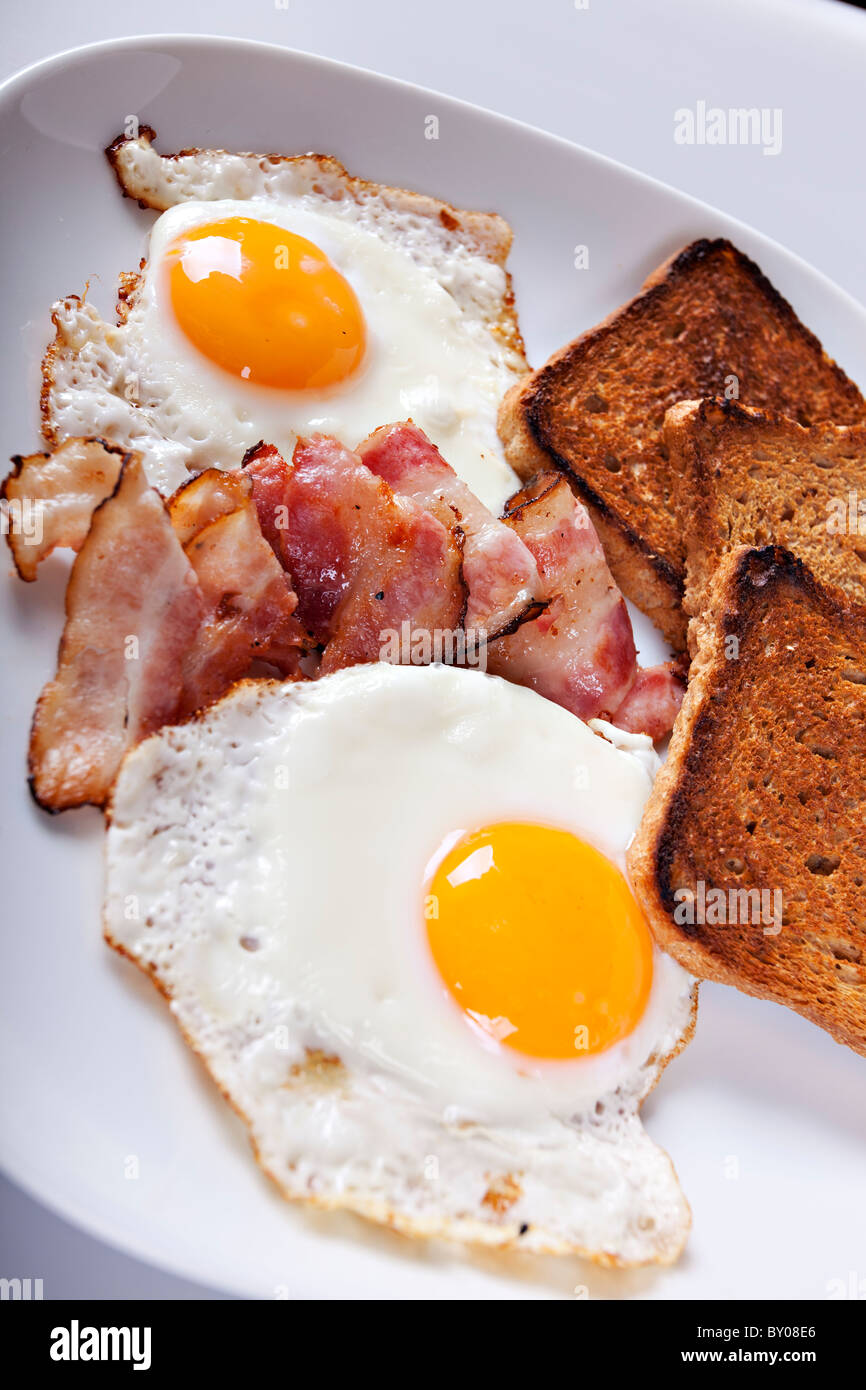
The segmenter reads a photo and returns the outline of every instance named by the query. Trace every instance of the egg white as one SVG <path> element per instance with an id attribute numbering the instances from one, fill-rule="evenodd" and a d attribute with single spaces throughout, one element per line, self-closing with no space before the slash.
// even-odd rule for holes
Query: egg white
<path id="1" fill-rule="evenodd" d="M 144 274 L 125 325 L 105 325 L 93 308 L 72 298 L 54 309 L 63 349 L 56 354 L 49 403 L 50 420 L 61 439 L 76 434 L 110 435 L 118 444 L 143 450 L 149 480 L 165 494 L 180 484 L 190 471 L 210 466 L 237 468 L 246 449 L 263 438 L 290 456 L 297 434 L 328 433 L 352 447 L 379 425 L 411 416 L 482 500 L 496 512 L 519 485 L 505 459 L 496 429 L 497 404 L 520 370 L 513 351 L 497 339 L 488 325 L 505 292 L 504 270 L 461 246 L 446 254 L 422 219 L 388 218 L 373 201 L 334 200 L 308 193 L 278 201 L 264 197 L 185 201 L 164 211 L 152 228 Z M 364 363 L 354 375 L 324 392 L 290 391 L 255 386 L 216 366 L 186 338 L 173 315 L 164 260 L 167 249 L 184 230 L 233 217 L 255 218 L 287 229 L 316 244 L 350 283 L 360 302 L 368 334 Z"/>
<path id="2" fill-rule="evenodd" d="M 647 1011 L 631 1036 L 602 1054 L 547 1064 L 478 1038 L 448 996 L 431 960 L 422 914 L 425 869 L 446 836 L 501 820 L 535 821 L 569 829 L 593 843 L 620 867 L 650 788 L 646 741 L 637 739 L 638 755 L 607 743 L 572 715 L 531 692 L 474 671 L 382 665 L 353 668 L 308 685 L 243 683 L 197 721 L 156 734 L 127 757 L 116 787 L 108 835 L 105 927 L 108 939 L 157 977 L 186 1035 L 250 1126 L 257 1154 L 287 1195 L 352 1208 L 407 1229 L 498 1243 L 520 1236 L 528 1249 L 576 1249 L 621 1263 L 674 1258 L 688 1228 L 688 1212 L 668 1159 L 645 1135 L 637 1114 L 640 1101 L 692 1027 L 693 980 L 657 950 Z M 520 1196 L 501 1213 L 484 1201 L 492 1182 L 516 1175 Z"/>

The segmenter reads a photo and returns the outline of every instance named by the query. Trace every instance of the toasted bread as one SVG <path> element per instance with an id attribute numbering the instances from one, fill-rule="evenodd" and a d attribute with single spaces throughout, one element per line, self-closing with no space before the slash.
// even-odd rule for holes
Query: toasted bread
<path id="1" fill-rule="evenodd" d="M 804 425 L 828 419 L 845 424 L 866 421 L 866 401 L 753 262 L 724 240 L 700 240 L 685 248 L 652 274 L 636 298 L 560 351 L 506 395 L 500 414 L 500 431 L 509 461 L 522 478 L 553 465 L 565 473 L 589 510 L 620 588 L 646 612 L 675 646 L 683 647 L 687 625 L 682 605 L 685 578 L 685 546 L 675 484 L 661 435 L 665 411 L 681 399 L 734 394 L 750 405 L 789 414 Z"/>
<path id="2" fill-rule="evenodd" d="M 697 638 L 690 683 L 665 764 L 658 777 L 628 859 L 633 885 L 658 943 L 689 971 L 794 1009 L 866 1056 L 866 779 L 862 755 L 866 730 L 866 610 L 835 589 L 824 588 L 797 557 L 778 547 L 736 550 L 725 558 L 710 587 L 707 610 L 694 624 Z"/>
<path id="3" fill-rule="evenodd" d="M 839 587 L 859 603 L 866 603 L 866 425 L 842 426 L 821 424 L 805 427 L 790 419 L 743 407 L 726 400 L 680 403 L 667 411 L 663 437 L 678 480 L 685 524 L 687 567 L 685 610 L 690 616 L 701 612 L 707 588 L 725 552 L 745 545 L 779 544 L 799 556 L 821 582 Z"/>

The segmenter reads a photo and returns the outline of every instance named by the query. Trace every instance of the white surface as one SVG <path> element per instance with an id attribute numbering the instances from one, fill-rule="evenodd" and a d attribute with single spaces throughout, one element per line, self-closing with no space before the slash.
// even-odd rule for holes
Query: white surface
<path id="1" fill-rule="evenodd" d="M 28 804 L 20 782 L 21 747 L 32 698 L 50 665 L 61 585 L 57 565 L 36 591 L 6 585 L 7 651 L 15 650 L 14 683 L 3 701 L 8 882 L 6 919 L 24 928 L 5 938 L 13 957 L 3 974 L 2 1103 L 7 1165 L 20 1180 L 98 1231 L 183 1272 L 272 1296 L 277 1285 L 298 1293 L 512 1297 L 565 1293 L 582 1283 L 596 1296 L 824 1296 L 831 1279 L 846 1280 L 863 1247 L 864 1064 L 791 1015 L 720 989 L 705 989 L 698 1036 L 646 1106 L 650 1132 L 672 1152 L 696 1216 L 688 1257 L 674 1271 L 614 1275 L 568 1262 L 508 1265 L 406 1246 L 385 1235 L 283 1209 L 253 1170 L 234 1122 L 214 1101 L 145 984 L 108 956 L 95 929 L 99 901 L 98 828 L 95 814 L 47 821 Z M 452 121 L 449 138 L 423 144 L 416 135 L 430 100 L 392 90 L 383 109 L 368 82 L 321 100 L 321 79 L 305 97 L 303 77 L 263 86 L 247 61 L 207 99 L 187 76 L 146 107 L 127 61 L 81 94 L 52 80 L 30 113 L 68 141 L 85 125 L 89 145 L 47 143 L 27 130 L 6 131 L 5 150 L 28 197 L 5 201 L 5 248 L 17 270 L 6 300 L 7 323 L 20 326 L 22 357 L 8 357 L 3 448 L 24 449 L 33 441 L 34 356 L 44 340 L 47 303 L 97 269 L 101 304 L 109 306 L 113 275 L 135 255 L 145 215 L 121 203 L 94 152 L 138 101 L 168 144 L 215 139 L 249 145 L 314 144 L 343 155 L 363 173 L 419 184 L 459 200 L 497 206 L 513 220 L 519 237 L 514 262 L 530 356 L 536 359 L 627 294 L 663 253 L 700 231 L 722 229 L 723 222 L 569 151 L 511 130 L 505 147 L 495 122 L 464 118 L 442 101 L 434 108 Z M 739 231 L 736 238 L 758 258 L 853 375 L 866 382 L 863 316 L 792 261 Z M 583 280 L 571 269 L 570 250 L 578 239 L 600 249 Z M 32 177 L 31 158 L 42 160 L 50 147 L 54 181 Z M 279 91 L 282 111 L 257 99 L 262 90 Z M 139 1158 L 139 1178 L 123 1177 L 130 1156 Z M 792 245 L 804 219 L 789 208 Z M 759 150 L 711 152 L 762 160 Z"/>
<path id="2" fill-rule="evenodd" d="M 585 11 L 567 0 L 439 0 L 421 14 L 404 0 L 150 0 L 144 10 L 106 0 L 73 6 L 66 0 L 42 0 L 37 4 L 7 6 L 0 76 L 65 48 L 133 33 L 210 33 L 252 38 L 339 59 L 460 97 L 581 143 L 719 206 L 775 237 L 866 302 L 866 258 L 861 254 L 866 188 L 856 161 L 864 130 L 862 86 L 866 47 L 866 15 L 839 0 L 589 0 Z M 783 148 L 779 157 L 764 157 L 758 148 L 678 147 L 672 137 L 674 111 L 702 100 L 725 107 L 783 108 Z M 214 92 L 204 103 L 211 115 L 223 108 L 231 94 Z"/>

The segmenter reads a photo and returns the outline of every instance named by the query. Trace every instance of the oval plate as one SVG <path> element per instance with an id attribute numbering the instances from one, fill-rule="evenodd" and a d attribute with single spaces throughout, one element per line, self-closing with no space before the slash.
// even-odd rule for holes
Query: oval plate
<path id="1" fill-rule="evenodd" d="M 694 1210 L 694 1227 L 687 1255 L 674 1270 L 615 1273 L 570 1260 L 480 1256 L 404 1240 L 348 1217 L 328 1217 L 285 1206 L 255 1168 L 241 1128 L 181 1043 L 151 985 L 104 947 L 100 936 L 101 820 L 91 811 L 50 819 L 28 799 L 22 762 L 33 701 L 54 665 L 66 568 L 55 556 L 37 586 L 0 585 L 0 631 L 3 640 L 2 803 L 5 925 L 0 983 L 0 1161 L 8 1174 L 44 1202 L 113 1244 L 194 1279 L 251 1297 L 525 1298 L 530 1297 L 825 1297 L 861 1257 L 849 1199 L 862 1189 L 866 1066 L 801 1019 L 719 987 L 704 987 L 697 1037 L 645 1107 L 648 1128 L 671 1153 Z M 660 260 L 697 236 L 727 235 L 756 260 L 849 373 L 866 385 L 866 314 L 849 296 L 781 247 L 708 207 L 585 150 L 471 106 L 376 75 L 274 47 L 217 38 L 155 37 L 112 42 L 60 56 L 14 77 L 0 92 L 2 243 L 12 273 L 5 290 L 2 447 L 7 455 L 38 447 L 38 367 L 52 301 L 91 283 L 91 298 L 108 314 L 118 271 L 136 266 L 152 216 L 120 196 L 101 150 L 131 115 L 154 126 L 163 152 L 192 146 L 337 155 L 356 175 L 430 192 L 460 206 L 500 211 L 516 231 L 511 263 L 529 359 L 533 364 L 630 297 Z M 637 634 L 647 662 L 665 655 L 661 641 L 643 621 Z M 575 269 L 577 246 L 588 247 L 589 270 Z"/>

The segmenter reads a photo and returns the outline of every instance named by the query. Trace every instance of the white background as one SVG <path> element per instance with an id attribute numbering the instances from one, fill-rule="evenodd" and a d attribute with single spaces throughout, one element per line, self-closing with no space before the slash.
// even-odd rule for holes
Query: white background
<path id="1" fill-rule="evenodd" d="M 775 237 L 866 303 L 866 185 L 862 171 L 866 14 L 833 0 L 590 0 L 585 11 L 569 0 L 453 0 L 414 4 L 396 0 L 286 0 L 182 0 L 153 0 L 142 10 L 110 0 L 89 0 L 85 13 L 65 0 L 40 0 L 40 4 L 5 4 L 0 77 L 67 47 L 138 32 L 223 34 L 273 42 L 357 64 L 449 93 L 536 125 L 608 155 L 696 195 Z M 72 1229 L 3 1182 L 0 1188 L 3 1270 L 44 1277 L 46 1297 L 212 1297 L 208 1291 L 140 1265 Z M 767 158 L 758 147 L 679 147 L 672 138 L 674 111 L 703 100 L 710 106 L 781 108 L 782 152 Z"/>

